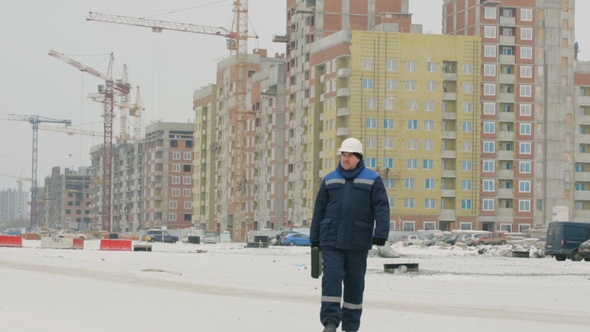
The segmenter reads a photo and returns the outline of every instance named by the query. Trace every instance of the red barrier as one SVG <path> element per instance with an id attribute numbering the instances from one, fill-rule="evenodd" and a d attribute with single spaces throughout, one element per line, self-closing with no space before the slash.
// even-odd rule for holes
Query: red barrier
<path id="1" fill-rule="evenodd" d="M 126 251 L 131 251 L 132 249 L 132 241 L 128 240 L 110 239 L 101 239 L 100 248 L 100 250 Z"/>
<path id="2" fill-rule="evenodd" d="M 84 249 L 84 240 L 82 239 L 75 239 L 77 238 L 73 239 L 73 249 Z"/>
<path id="3" fill-rule="evenodd" d="M 0 247 L 17 247 L 22 248 L 22 236 L 2 235 L 0 235 Z"/>

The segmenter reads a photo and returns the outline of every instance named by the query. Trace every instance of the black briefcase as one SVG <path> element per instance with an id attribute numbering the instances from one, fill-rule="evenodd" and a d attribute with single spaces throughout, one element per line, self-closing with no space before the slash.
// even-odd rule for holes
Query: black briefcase
<path id="1" fill-rule="evenodd" d="M 316 279 L 320 277 L 322 273 L 322 256 L 321 249 L 318 247 L 312 247 L 311 250 L 311 274 L 312 278 L 316 278 Z"/>

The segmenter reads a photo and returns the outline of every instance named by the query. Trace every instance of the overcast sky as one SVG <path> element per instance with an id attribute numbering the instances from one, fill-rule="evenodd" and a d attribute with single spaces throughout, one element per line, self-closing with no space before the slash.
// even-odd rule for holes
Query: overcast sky
<path id="1" fill-rule="evenodd" d="M 102 131 L 102 105 L 88 100 L 87 95 L 96 92 L 98 85 L 105 82 L 47 55 L 53 49 L 102 72 L 107 72 L 108 55 L 113 51 L 115 58 L 115 77 L 120 78 L 124 64 L 128 65 L 129 81 L 134 86 L 140 86 L 145 110 L 143 117 L 144 126 L 156 120 L 185 122 L 193 120 L 192 91 L 215 81 L 216 62 L 230 55 L 223 37 L 168 31 L 156 35 L 146 28 L 85 21 L 89 11 L 211 26 L 231 28 L 233 0 L 122 0 L 116 1 L 94 0 L 0 0 L 0 113 L 40 115 L 48 118 L 72 120 L 74 127 L 87 130 Z M 38 179 L 41 187 L 45 176 L 49 175 L 53 166 L 72 167 L 89 164 L 89 147 L 102 143 L 102 137 L 75 135 L 39 130 Z M 270 55 L 284 52 L 285 44 L 272 43 L 272 36 L 285 34 L 286 0 L 249 0 L 250 35 L 259 35 L 258 40 L 249 39 L 249 50 L 256 48 L 268 49 Z M 22 169 L 25 176 L 31 177 L 31 152 L 32 128 L 28 122 L 0 120 L 0 174 L 19 175 Z M 410 10 L 414 15 L 413 23 L 424 24 L 424 32 L 441 33 L 441 0 L 410 0 Z M 590 37 L 579 32 L 589 30 L 590 23 L 580 18 L 581 14 L 590 12 L 590 1 L 577 0 L 577 27 L 581 51 L 580 60 L 590 60 L 590 52 L 584 53 L 585 45 L 590 45 Z M 17 188 L 16 179 L 0 176 L 0 188 Z M 30 189 L 30 182 L 25 182 L 25 188 Z M 114 124 L 118 131 L 118 117 Z"/>

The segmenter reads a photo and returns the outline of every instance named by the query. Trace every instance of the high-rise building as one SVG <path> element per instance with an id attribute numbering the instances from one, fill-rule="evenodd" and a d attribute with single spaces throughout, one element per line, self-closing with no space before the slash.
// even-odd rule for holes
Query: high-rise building
<path id="1" fill-rule="evenodd" d="M 574 68 L 575 62 L 574 41 L 574 24 L 575 0 L 445 0 L 443 7 L 443 34 L 479 36 L 481 40 L 482 77 L 481 100 L 477 112 L 481 112 L 482 139 L 481 192 L 481 205 L 478 229 L 491 230 L 522 231 L 529 227 L 546 225 L 552 218 L 553 207 L 560 206 L 574 207 L 574 162 L 579 155 L 573 143 L 574 133 Z"/>
<path id="2" fill-rule="evenodd" d="M 4 223 L 7 225 L 17 226 L 17 222 L 21 222 L 20 226 L 23 227 L 29 226 L 30 223 L 24 222 L 29 219 L 28 204 L 29 192 L 21 191 L 10 189 L 0 190 L 0 223 Z"/>

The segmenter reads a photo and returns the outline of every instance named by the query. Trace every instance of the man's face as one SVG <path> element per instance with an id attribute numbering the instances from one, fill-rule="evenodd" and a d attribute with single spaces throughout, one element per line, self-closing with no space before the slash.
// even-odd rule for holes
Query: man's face
<path id="1" fill-rule="evenodd" d="M 360 159 L 353 154 L 348 152 L 342 152 L 341 155 L 341 163 L 342 167 L 346 170 L 352 170 L 356 168 L 360 161 Z"/>

